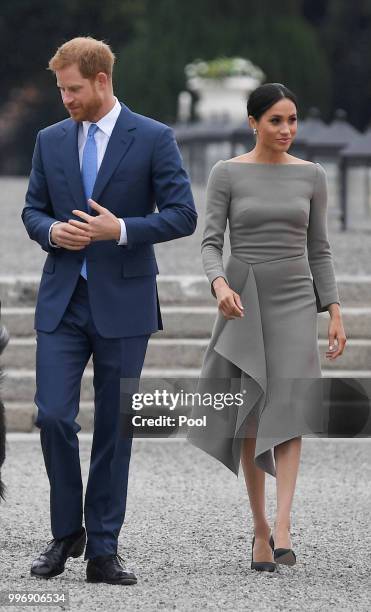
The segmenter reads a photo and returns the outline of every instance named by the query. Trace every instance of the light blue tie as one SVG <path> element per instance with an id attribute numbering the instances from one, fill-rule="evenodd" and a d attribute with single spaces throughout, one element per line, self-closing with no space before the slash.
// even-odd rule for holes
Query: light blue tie
<path id="1" fill-rule="evenodd" d="M 95 138 L 95 134 L 99 128 L 96 124 L 90 124 L 88 131 L 87 139 L 84 147 L 82 161 L 82 165 L 81 169 L 83 182 L 86 197 L 87 201 L 92 195 L 97 173 L 97 148 Z M 84 258 L 80 274 L 87 280 L 87 275 L 86 258 Z M 89 214 L 92 210 L 87 203 Z"/>

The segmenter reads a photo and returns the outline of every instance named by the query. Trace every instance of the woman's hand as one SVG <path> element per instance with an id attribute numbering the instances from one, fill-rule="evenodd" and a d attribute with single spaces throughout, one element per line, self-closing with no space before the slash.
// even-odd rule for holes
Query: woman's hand
<path id="1" fill-rule="evenodd" d="M 332 360 L 337 358 L 338 356 L 342 354 L 345 347 L 346 342 L 346 338 L 339 306 L 338 304 L 334 304 L 330 305 L 336 310 L 331 310 L 331 307 L 329 309 L 331 317 L 328 329 L 329 350 L 326 353 L 326 357 Z M 335 338 L 337 341 L 337 348 L 335 342 Z"/>
<path id="2" fill-rule="evenodd" d="M 240 318 L 244 316 L 244 308 L 242 305 L 240 297 L 237 293 L 230 288 L 223 277 L 219 277 L 213 281 L 213 286 L 217 300 L 218 308 L 226 319 L 230 320 L 236 318 Z"/>

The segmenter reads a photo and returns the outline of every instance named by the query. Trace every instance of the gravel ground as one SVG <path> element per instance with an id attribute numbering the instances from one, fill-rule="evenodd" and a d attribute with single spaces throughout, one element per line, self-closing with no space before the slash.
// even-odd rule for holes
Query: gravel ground
<path id="1" fill-rule="evenodd" d="M 2 213 L 2 222 L 0 228 L 0 251 L 1 275 L 10 274 L 40 274 L 46 254 L 40 249 L 39 245 L 29 240 L 22 222 L 20 216 L 24 203 L 24 197 L 27 186 L 27 178 L 0 178 L 0 209 Z M 172 242 L 155 245 L 160 273 L 164 275 L 175 274 L 204 274 L 201 261 L 200 248 L 204 223 L 205 191 L 204 187 L 193 185 L 193 192 L 199 217 L 196 232 L 191 236 L 179 239 Z M 334 259 L 335 272 L 339 274 L 370 274 L 371 236 L 370 232 L 365 232 L 350 230 L 343 232 L 339 230 L 339 223 L 329 214 L 329 237 Z"/>
<path id="2" fill-rule="evenodd" d="M 309 612 L 318 610 L 365 611 L 370 609 L 371 569 L 369 520 L 370 514 L 370 440 L 304 440 L 302 458 L 292 516 L 292 541 L 298 560 L 293 568 L 281 567 L 273 574 L 253 572 L 250 568 L 251 519 L 242 474 L 238 479 L 223 466 L 184 440 L 135 440 L 131 464 L 126 521 L 120 535 L 119 552 L 138 576 L 138 585 L 128 587 L 90 584 L 85 582 L 85 563 L 82 558 L 68 560 L 65 573 L 47 582 L 29 576 L 30 563 L 51 538 L 49 523 L 49 487 L 37 433 L 25 436 L 8 435 L 8 454 L 2 475 L 8 486 L 8 499 L 0 507 L 1 533 L 1 590 L 68 591 L 72 610 L 121 610 L 125 607 L 131 611 L 177 610 L 186 611 L 210 610 L 267 612 L 284 610 Z M 91 438 L 80 434 L 80 452 L 84 484 L 87 478 Z M 275 479 L 267 476 L 267 507 L 270 520 L 274 519 Z"/>

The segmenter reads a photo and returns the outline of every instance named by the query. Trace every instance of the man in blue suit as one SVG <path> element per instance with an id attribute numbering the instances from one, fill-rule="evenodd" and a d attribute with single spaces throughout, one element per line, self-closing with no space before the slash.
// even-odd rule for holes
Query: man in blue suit
<path id="1" fill-rule="evenodd" d="M 51 542 L 32 564 L 31 575 L 48 579 L 63 572 L 67 558 L 85 554 L 88 581 L 115 584 L 134 584 L 136 576 L 124 568 L 117 552 L 118 538 L 124 519 L 133 429 L 120 412 L 120 379 L 139 379 L 150 334 L 162 328 L 156 281 L 158 271 L 153 244 L 189 235 L 195 231 L 197 217 L 188 178 L 171 129 L 166 125 L 133 112 L 114 97 L 112 83 L 112 71 L 115 58 L 109 46 L 90 37 L 80 37 L 68 41 L 59 48 L 49 63 L 70 118 L 41 130 L 37 136 L 27 194 L 22 218 L 28 233 L 48 253 L 41 278 L 35 315 L 35 328 L 37 333 L 36 382 L 37 425 L 40 429 L 41 444 L 50 485 Z M 94 429 L 90 467 L 83 509 L 83 494 L 77 433 L 81 427 L 75 422 L 79 409 L 81 378 L 91 355 L 93 356 L 95 401 Z M 83 526 L 84 509 L 86 532 Z"/>

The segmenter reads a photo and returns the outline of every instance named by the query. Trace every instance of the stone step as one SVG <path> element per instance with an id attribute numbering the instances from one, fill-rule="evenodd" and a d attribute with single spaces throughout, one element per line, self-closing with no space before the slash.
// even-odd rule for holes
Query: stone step
<path id="1" fill-rule="evenodd" d="M 209 284 L 207 278 L 202 275 L 183 275 L 179 276 L 169 275 L 158 276 L 158 286 L 161 305 L 175 305 L 180 304 L 189 306 L 194 305 L 212 305 L 216 302 L 211 296 Z M 29 306 L 34 307 L 38 288 L 39 276 L 0 276 L 0 296 L 3 307 L 18 306 Z M 342 306 L 371 306 L 371 275 L 339 275 L 337 277 L 338 288 Z"/>
<path id="2" fill-rule="evenodd" d="M 9 394 L 9 383 L 17 392 L 17 397 L 5 400 L 6 412 L 6 422 L 7 432 L 39 432 L 38 428 L 33 425 L 37 414 L 37 408 L 33 401 L 35 379 L 33 371 L 8 372 L 7 386 Z M 200 371 L 190 370 L 169 370 L 165 371 L 143 370 L 142 385 L 141 390 L 148 391 L 155 389 L 191 391 L 195 389 L 195 384 Z M 94 415 L 94 409 L 92 389 L 92 371 L 87 371 L 83 379 L 79 414 L 76 420 L 80 424 L 82 432 L 89 432 L 93 431 Z M 371 371 L 349 371 L 339 370 L 332 372 L 328 370 L 323 370 L 323 377 L 364 378 L 371 380 Z M 20 398 L 19 390 L 22 385 L 28 391 L 27 396 Z"/>
<path id="3" fill-rule="evenodd" d="M 3 379 L 2 388 L 2 397 L 6 406 L 10 402 L 32 402 L 35 394 L 35 387 L 36 381 L 34 369 L 17 369 L 6 369 Z M 176 388 L 184 384 L 183 388 L 192 388 L 195 380 L 199 377 L 200 371 L 198 368 L 150 368 L 144 367 L 142 371 L 142 383 L 145 391 L 148 378 L 148 384 L 152 389 L 154 382 L 159 387 L 169 389 Z M 92 401 L 93 397 L 93 371 L 91 367 L 87 367 L 82 378 L 81 391 L 81 401 Z"/>
<path id="4" fill-rule="evenodd" d="M 31 369 L 10 368 L 6 369 L 2 389 L 2 396 L 5 402 L 13 401 L 17 402 L 28 401 L 33 401 L 35 390 L 35 371 Z M 142 379 L 156 380 L 156 384 L 164 388 L 169 388 L 172 384 L 176 389 L 181 384 L 186 384 L 189 378 L 189 384 L 193 384 L 193 379 L 197 379 L 200 373 L 200 369 L 195 367 L 185 368 L 151 368 L 147 366 L 143 370 L 142 375 Z M 345 368 L 344 361 L 336 365 L 336 361 L 340 361 L 341 357 L 332 364 L 327 361 L 324 367 L 322 368 L 323 376 L 367 378 L 371 376 L 371 369 Z M 81 401 L 93 400 L 93 391 L 92 382 L 93 372 L 92 368 L 88 367 L 85 372 L 82 380 L 81 393 Z M 367 366 L 370 367 L 370 361 Z"/>
<path id="5" fill-rule="evenodd" d="M 37 409 L 36 405 L 29 402 L 7 402 L 6 407 L 6 423 L 7 433 L 14 432 L 36 432 L 41 431 L 34 424 L 37 414 Z M 80 408 L 78 418 L 76 419 L 85 433 L 93 430 L 94 416 L 94 405 L 92 401 L 88 402 L 80 402 Z"/>
<path id="6" fill-rule="evenodd" d="M 177 305 L 171 306 L 167 305 L 162 307 L 164 329 L 161 333 L 161 337 L 172 338 L 209 338 L 211 333 L 217 312 L 216 304 L 212 306 L 181 306 Z M 348 339 L 357 338 L 371 338 L 371 307 L 350 307 L 344 306 L 342 311 L 344 326 Z M 33 307 L 4 307 L 2 311 L 2 321 L 7 327 L 12 337 L 33 336 L 34 312 Z M 319 313 L 318 319 L 319 337 L 327 338 L 329 317 L 328 313 Z"/>
<path id="7" fill-rule="evenodd" d="M 149 342 L 145 362 L 145 367 L 165 368 L 173 366 L 180 368 L 201 367 L 203 357 L 208 345 L 208 338 L 167 338 L 157 339 L 152 337 Z M 324 355 L 329 342 L 325 339 L 320 339 L 319 343 L 322 367 L 349 369 L 369 369 L 371 365 L 371 339 L 351 339 L 347 341 L 346 349 L 341 357 L 330 364 Z M 2 362 L 6 368 L 35 369 L 35 359 L 36 343 L 34 337 L 16 338 L 12 337 L 2 357 Z"/>
<path id="8" fill-rule="evenodd" d="M 187 305 L 214 304 L 215 301 L 210 292 L 209 284 L 205 276 L 201 275 L 177 276 L 169 275 L 167 276 L 159 276 L 157 280 L 160 300 L 162 304 L 171 304 L 186 303 Z M 17 306 L 35 306 L 40 277 L 38 276 L 16 276 L 0 276 L 0 292 L 2 307 Z"/>

